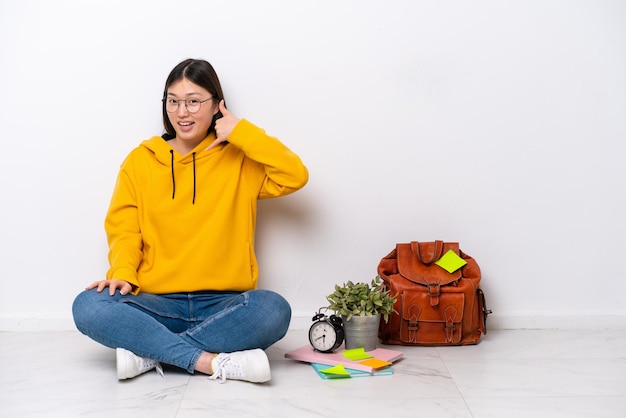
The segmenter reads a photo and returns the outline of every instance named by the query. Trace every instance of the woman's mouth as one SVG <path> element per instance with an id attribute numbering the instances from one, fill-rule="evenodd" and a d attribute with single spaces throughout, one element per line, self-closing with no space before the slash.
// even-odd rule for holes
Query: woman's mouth
<path id="1" fill-rule="evenodd" d="M 190 121 L 179 121 L 178 124 L 179 128 L 180 126 L 181 131 L 186 132 L 192 129 L 194 122 Z"/>

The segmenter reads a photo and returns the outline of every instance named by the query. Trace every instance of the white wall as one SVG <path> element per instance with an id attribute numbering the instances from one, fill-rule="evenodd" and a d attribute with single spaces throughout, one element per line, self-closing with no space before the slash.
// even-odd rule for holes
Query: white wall
<path id="1" fill-rule="evenodd" d="M 170 69 L 187 56 L 212 61 L 221 77 L 231 111 L 256 123 L 298 152 L 310 169 L 310 184 L 292 196 L 261 203 L 257 244 L 263 285 L 287 296 L 294 310 L 294 326 L 305 326 L 336 282 L 371 280 L 379 260 L 399 241 L 454 239 L 482 265 L 484 289 L 494 313 L 490 320 L 495 327 L 618 326 L 626 325 L 625 203 L 626 73 L 626 4 L 622 1 L 349 1 L 327 0 L 305 1 L 27 1 L 0 2 L 0 59 L 2 148 L 0 206 L 0 330 L 73 329 L 70 308 L 74 295 L 90 282 L 103 277 L 107 266 L 103 219 L 120 161 L 139 141 L 161 132 L 160 105 L 163 84 Z"/>

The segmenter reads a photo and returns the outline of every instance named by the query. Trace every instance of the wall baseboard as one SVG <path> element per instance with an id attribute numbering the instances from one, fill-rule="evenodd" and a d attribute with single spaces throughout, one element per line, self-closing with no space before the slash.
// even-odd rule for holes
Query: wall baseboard
<path id="1" fill-rule="evenodd" d="M 487 326 L 489 330 L 534 329 L 626 329 L 626 315 L 612 314 L 592 314 L 584 315 L 580 314 L 548 315 L 521 314 L 517 315 L 494 315 L 489 316 Z M 34 332 L 57 331 L 72 331 L 76 329 L 71 317 L 55 315 L 42 315 L 22 316 L 0 315 L 0 332 Z M 312 322 L 310 314 L 294 313 L 290 326 L 290 330 L 307 330 Z"/>
<path id="2" fill-rule="evenodd" d="M 595 314 L 583 315 L 579 314 L 547 315 L 535 315 L 531 314 L 523 315 L 497 315 L 493 314 L 488 317 L 487 326 L 487 330 L 533 329 L 562 329 L 566 330 L 585 329 L 626 329 L 626 315 L 612 314 Z M 293 315 L 289 329 L 298 330 L 308 329 L 312 321 L 310 315 Z"/>

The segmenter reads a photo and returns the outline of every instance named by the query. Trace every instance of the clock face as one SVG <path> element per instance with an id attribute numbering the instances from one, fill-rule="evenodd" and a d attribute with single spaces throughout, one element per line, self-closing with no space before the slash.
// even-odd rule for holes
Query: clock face
<path id="1" fill-rule="evenodd" d="M 310 342 L 315 349 L 322 352 L 325 352 L 333 350 L 337 341 L 337 334 L 332 325 L 327 322 L 321 321 L 323 322 L 317 322 L 312 325 L 309 332 L 309 338 Z"/>

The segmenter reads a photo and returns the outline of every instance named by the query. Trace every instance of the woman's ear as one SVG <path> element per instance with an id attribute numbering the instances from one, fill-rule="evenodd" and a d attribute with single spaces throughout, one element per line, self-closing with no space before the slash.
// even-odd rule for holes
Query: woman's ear
<path id="1" fill-rule="evenodd" d="M 214 112 L 214 120 L 221 118 L 223 116 L 221 112 L 220 113 L 219 101 L 218 103 L 215 107 Z"/>

